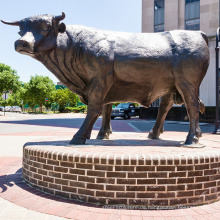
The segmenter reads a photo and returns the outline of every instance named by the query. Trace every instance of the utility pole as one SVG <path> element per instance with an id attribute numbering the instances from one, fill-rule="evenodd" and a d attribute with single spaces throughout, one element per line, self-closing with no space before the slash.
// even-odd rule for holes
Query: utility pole
<path id="1" fill-rule="evenodd" d="M 219 36 L 219 32 L 220 28 L 217 29 L 216 38 L 216 49 L 215 47 L 216 55 L 216 106 L 215 123 L 215 131 L 214 129 L 213 134 L 220 134 L 219 123 L 220 125 L 219 114 L 219 43 L 220 39 Z"/>

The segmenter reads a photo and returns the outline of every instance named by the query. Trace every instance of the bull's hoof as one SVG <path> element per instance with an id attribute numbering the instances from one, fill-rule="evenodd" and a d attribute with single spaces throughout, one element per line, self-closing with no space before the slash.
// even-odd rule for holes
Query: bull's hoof
<path id="1" fill-rule="evenodd" d="M 105 139 L 109 139 L 109 135 L 113 133 L 111 132 L 113 131 L 109 130 L 106 132 L 101 132 L 100 130 L 96 138 L 97 139 L 103 139 L 101 140 Z"/>
<path id="2" fill-rule="evenodd" d="M 151 139 L 159 139 L 159 134 L 156 134 L 151 131 L 150 131 L 148 135 L 148 138 Z"/>
<path id="3" fill-rule="evenodd" d="M 184 144 L 187 145 L 198 144 L 199 142 L 199 138 L 195 136 L 187 136 L 187 138 Z"/>
<path id="4" fill-rule="evenodd" d="M 109 134 L 98 134 L 96 138 L 97 139 L 101 139 L 101 140 L 105 139 L 109 139 Z"/>
<path id="5" fill-rule="evenodd" d="M 97 139 L 103 139 L 101 140 L 105 139 L 109 139 L 109 135 L 113 132 L 107 132 L 105 133 L 99 132 L 96 138 Z"/>
<path id="6" fill-rule="evenodd" d="M 78 138 L 74 138 L 68 143 L 71 145 L 84 145 L 86 141 L 86 140 Z"/>

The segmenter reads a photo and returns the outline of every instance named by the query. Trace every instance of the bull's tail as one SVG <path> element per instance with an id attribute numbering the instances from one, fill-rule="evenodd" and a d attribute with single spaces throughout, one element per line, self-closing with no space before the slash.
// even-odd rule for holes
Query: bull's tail
<path id="1" fill-rule="evenodd" d="M 174 102 L 175 104 L 179 105 L 184 104 L 184 102 L 181 95 L 177 92 L 178 93 L 174 93 L 174 98 L 173 96 Z M 204 114 L 205 110 L 205 106 L 203 102 L 200 98 L 201 97 L 198 97 L 199 108 L 199 112 L 200 110 L 201 114 Z"/>
<path id="2" fill-rule="evenodd" d="M 205 40 L 207 44 L 208 46 L 208 39 L 207 35 L 203 32 L 200 32 L 204 40 Z"/>

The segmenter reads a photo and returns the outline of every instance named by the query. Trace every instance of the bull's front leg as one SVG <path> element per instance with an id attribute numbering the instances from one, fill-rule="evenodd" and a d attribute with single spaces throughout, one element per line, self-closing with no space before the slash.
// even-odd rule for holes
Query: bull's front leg
<path id="1" fill-rule="evenodd" d="M 75 134 L 70 142 L 71 145 L 81 145 L 85 144 L 87 138 L 88 139 L 89 139 L 91 134 L 92 129 L 95 122 L 99 116 L 101 111 L 101 106 L 102 105 L 98 104 L 90 103 L 92 104 L 88 104 L 87 113 L 87 115 L 82 125 L 76 134 Z"/>
<path id="2" fill-rule="evenodd" d="M 97 139 L 109 139 L 109 135 L 112 133 L 111 120 L 112 104 L 106 104 L 108 105 L 104 105 L 102 111 L 102 125 L 98 134 Z"/>
<path id="3" fill-rule="evenodd" d="M 85 144 L 86 140 L 90 138 L 91 133 L 93 126 L 100 114 L 103 105 L 103 101 L 106 94 L 108 90 L 108 88 L 104 82 L 95 81 L 90 84 L 90 85 L 88 93 L 88 100 L 87 115 L 82 125 L 78 131 L 73 137 L 73 138 L 70 142 L 70 144 L 74 145 L 78 145 Z"/>

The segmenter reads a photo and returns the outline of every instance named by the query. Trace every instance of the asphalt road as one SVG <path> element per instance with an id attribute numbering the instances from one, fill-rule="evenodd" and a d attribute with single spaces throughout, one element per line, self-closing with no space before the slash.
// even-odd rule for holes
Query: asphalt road
<path id="1" fill-rule="evenodd" d="M 83 122 L 85 115 L 83 114 L 70 114 L 72 113 L 66 114 L 28 114 L 14 113 L 6 112 L 6 116 L 4 117 L 2 112 L 0 112 L 0 134 L 9 133 L 30 131 L 44 131 L 51 130 L 51 128 L 79 128 Z M 149 132 L 153 126 L 156 120 L 139 119 L 138 117 L 133 117 L 132 119 L 126 120 L 119 118 L 112 120 L 112 126 L 114 131 L 131 131 L 130 129 L 126 129 L 130 126 L 134 131 L 143 132 Z M 164 128 L 165 131 L 180 131 L 187 132 L 189 129 L 189 122 L 169 121 L 165 121 Z M 203 132 L 208 133 L 212 133 L 214 129 L 214 124 L 206 123 L 200 123 L 200 126 Z M 99 129 L 101 125 L 101 116 L 97 121 L 93 129 Z M 124 125 L 130 125 L 119 129 L 117 127 L 119 124 Z"/>

